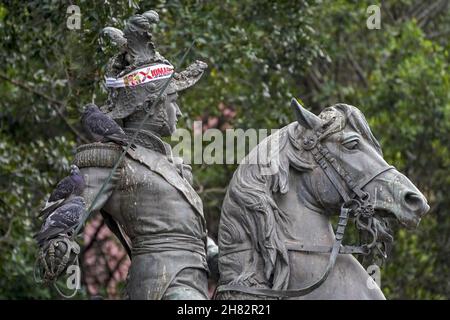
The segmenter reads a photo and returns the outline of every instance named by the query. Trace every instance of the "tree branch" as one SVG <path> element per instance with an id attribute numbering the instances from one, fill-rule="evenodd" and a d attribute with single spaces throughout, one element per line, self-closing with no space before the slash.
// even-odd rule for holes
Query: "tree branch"
<path id="1" fill-rule="evenodd" d="M 438 1 L 429 6 L 428 9 L 423 11 L 416 17 L 420 28 L 422 28 L 426 26 L 427 23 L 437 15 L 439 14 L 439 12 L 444 10 L 448 4 L 448 0 L 444 0 L 442 1 Z"/>
<path id="2" fill-rule="evenodd" d="M 368 82 L 361 67 L 354 57 L 352 53 L 348 50 L 346 52 L 347 56 L 347 60 L 348 60 L 355 71 L 358 77 L 366 88 L 368 87 Z"/>
<path id="3" fill-rule="evenodd" d="M 11 234 L 14 222 L 17 216 L 12 216 L 8 224 L 8 227 L 5 233 L 5 234 L 0 237 L 0 243 L 3 242 L 10 242 L 10 234 Z M 0 202 L 4 204 L 11 212 L 14 212 L 13 208 L 6 202 L 2 199 L 0 199 Z"/>
<path id="4" fill-rule="evenodd" d="M 96 228 L 94 233 L 89 242 L 89 243 L 86 244 L 83 249 L 83 258 L 85 253 L 91 249 L 94 243 L 98 242 L 98 240 L 97 238 L 102 228 L 104 227 L 105 223 L 104 219 L 102 219 L 100 224 Z"/>
<path id="5" fill-rule="evenodd" d="M 308 75 L 307 79 L 309 79 L 313 86 L 315 86 L 317 90 L 321 91 L 322 84 L 320 80 L 318 78 L 314 70 L 315 69 L 311 69 L 308 73 Z"/>
<path id="6" fill-rule="evenodd" d="M 106 286 L 107 288 L 110 283 L 110 282 L 118 279 L 114 279 L 114 276 L 119 269 L 123 262 L 127 259 L 128 255 L 125 253 L 118 261 L 115 266 L 112 270 L 112 277 L 110 278 L 106 284 Z"/>
<path id="7" fill-rule="evenodd" d="M 0 72 L 0 78 L 1 78 L 16 86 L 37 96 L 41 98 L 50 102 L 50 106 L 55 110 L 58 115 L 75 135 L 81 139 L 83 143 L 90 143 L 68 120 L 64 115 L 61 109 L 64 108 L 65 105 L 61 102 L 29 86 L 14 79 L 12 79 L 5 75 Z"/>
<path id="8" fill-rule="evenodd" d="M 429 39 L 432 39 L 440 37 L 446 35 L 450 33 L 450 29 L 446 29 L 448 30 L 444 30 L 439 32 L 434 32 L 427 35 L 425 36 Z"/>
<path id="9" fill-rule="evenodd" d="M 12 217 L 10 221 L 9 220 L 8 228 L 6 232 L 3 236 L 0 237 L 0 242 L 10 242 L 10 236 L 15 219 L 15 217 Z"/>

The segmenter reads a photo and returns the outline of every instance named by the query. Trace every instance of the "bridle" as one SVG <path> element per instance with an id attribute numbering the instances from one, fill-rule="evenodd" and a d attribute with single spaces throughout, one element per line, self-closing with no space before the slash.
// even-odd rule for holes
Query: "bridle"
<path id="1" fill-rule="evenodd" d="M 264 288 L 260 288 L 248 287 L 244 285 L 221 285 L 217 287 L 216 293 L 228 291 L 234 291 L 248 294 L 281 299 L 282 298 L 290 298 L 303 296 L 311 292 L 321 286 L 328 277 L 335 264 L 338 254 L 361 254 L 365 255 L 369 254 L 376 244 L 377 236 L 376 229 L 373 228 L 373 223 L 374 207 L 369 194 L 363 190 L 364 187 L 382 173 L 395 168 L 388 165 L 382 167 L 367 178 L 362 181 L 354 181 L 351 176 L 342 166 L 338 160 L 331 155 L 327 147 L 320 143 L 324 136 L 316 133 L 305 137 L 302 142 L 302 148 L 311 153 L 315 161 L 320 167 L 329 179 L 344 201 L 341 207 L 338 222 L 335 233 L 335 240 L 331 248 L 324 246 L 297 244 L 299 243 L 286 241 L 286 249 L 293 251 L 302 251 L 320 253 L 330 253 L 330 255 L 327 266 L 321 277 L 313 283 L 297 289 L 279 290 Z M 370 243 L 357 246 L 343 246 L 342 242 L 345 232 L 346 227 L 350 214 L 354 216 L 357 228 L 369 232 L 372 238 Z"/>

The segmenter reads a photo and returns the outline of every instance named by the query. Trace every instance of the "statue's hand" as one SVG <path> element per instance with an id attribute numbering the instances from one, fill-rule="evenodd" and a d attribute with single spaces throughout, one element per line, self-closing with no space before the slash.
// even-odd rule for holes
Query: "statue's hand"
<path id="1" fill-rule="evenodd" d="M 40 249 L 38 256 L 38 266 L 44 283 L 48 283 L 56 281 L 65 271 L 69 265 L 78 264 L 78 256 L 80 252 L 80 248 L 77 242 L 71 239 L 66 234 L 50 240 L 47 245 Z"/>

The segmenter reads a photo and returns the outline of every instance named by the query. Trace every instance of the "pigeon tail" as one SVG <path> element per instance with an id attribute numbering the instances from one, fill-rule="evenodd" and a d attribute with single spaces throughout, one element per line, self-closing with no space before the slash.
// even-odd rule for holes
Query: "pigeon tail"
<path id="1" fill-rule="evenodd" d="M 38 233 L 33 236 L 36 241 L 40 247 L 43 247 L 46 241 L 51 239 L 63 233 L 65 234 L 68 232 L 63 229 L 65 228 L 51 228 L 44 231 L 45 232 Z"/>
<path id="2" fill-rule="evenodd" d="M 125 147 L 130 143 L 130 139 L 126 135 L 122 134 L 113 134 L 107 136 L 103 139 L 106 143 L 106 141 L 111 141 L 116 143 L 122 146 L 126 146 Z M 136 145 L 133 143 L 131 143 L 130 147 L 133 151 L 134 150 L 136 149 Z"/>
<path id="3" fill-rule="evenodd" d="M 66 199 L 58 199 L 60 200 L 52 201 L 47 201 L 45 205 L 40 211 L 38 217 L 44 219 L 45 221 L 50 214 L 64 203 L 65 203 Z"/>

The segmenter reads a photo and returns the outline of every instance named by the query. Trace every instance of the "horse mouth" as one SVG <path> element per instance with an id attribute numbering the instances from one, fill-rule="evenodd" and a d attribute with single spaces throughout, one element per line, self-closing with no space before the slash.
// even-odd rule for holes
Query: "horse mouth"
<path id="1" fill-rule="evenodd" d="M 417 228 L 421 220 L 420 217 L 416 216 L 412 216 L 406 217 L 403 213 L 397 214 L 390 210 L 385 208 L 376 208 L 375 211 L 375 216 L 380 218 L 389 220 L 391 222 L 395 221 L 397 222 L 403 227 L 409 230 L 413 230 Z"/>
<path id="2" fill-rule="evenodd" d="M 394 219 L 396 218 L 395 214 L 391 211 L 387 209 L 377 208 L 375 210 L 375 216 L 377 217 L 390 219 Z"/>

